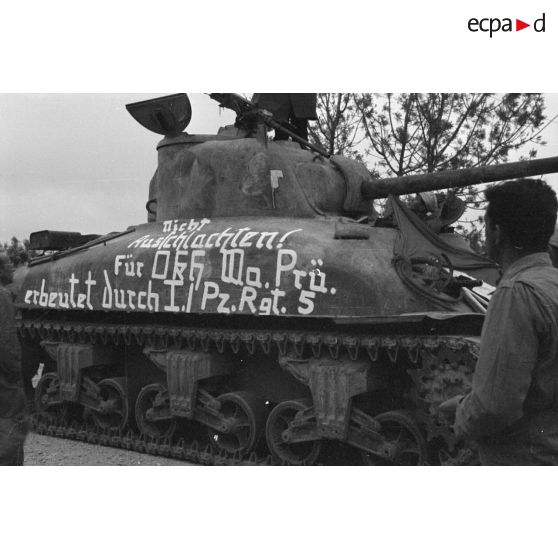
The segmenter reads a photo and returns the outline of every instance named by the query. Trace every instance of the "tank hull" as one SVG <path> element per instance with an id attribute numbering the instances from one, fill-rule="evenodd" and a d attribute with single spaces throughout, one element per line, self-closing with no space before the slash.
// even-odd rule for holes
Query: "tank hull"
<path id="1" fill-rule="evenodd" d="M 177 220 L 140 225 L 117 237 L 57 256 L 30 267 L 23 280 L 17 303 L 21 308 L 75 312 L 140 313 L 186 315 L 233 315 L 332 318 L 338 319 L 399 317 L 405 315 L 449 310 L 416 295 L 399 280 L 392 263 L 395 230 L 352 225 L 351 234 L 362 238 L 336 238 L 343 224 L 337 219 L 313 219 L 259 218 L 223 219 Z M 449 312 L 472 313 L 471 308 L 457 299 Z"/>
<path id="2" fill-rule="evenodd" d="M 420 295 L 401 281 L 392 263 L 396 230 L 355 224 L 336 218 L 295 219 L 246 217 L 176 220 L 140 225 L 71 250 L 36 260 L 19 279 L 17 305 L 21 312 L 20 330 L 27 356 L 26 368 L 27 385 L 41 362 L 44 372 L 35 392 L 41 429 L 58 420 L 60 431 L 73 433 L 77 411 L 80 436 L 131 444 L 149 450 L 142 440 L 153 438 L 152 451 L 160 451 L 161 443 L 185 459 L 205 461 L 197 449 L 185 452 L 178 437 L 194 437 L 197 448 L 210 441 L 212 459 L 236 463 L 257 450 L 269 462 L 291 464 L 346 462 L 421 464 L 438 462 L 438 447 L 454 448 L 450 425 L 440 425 L 436 414 L 438 402 L 469 387 L 482 320 L 460 297 L 454 299 L 450 308 Z M 403 451 L 402 439 L 413 446 L 412 460 Z M 459 450 L 451 457 L 461 459 Z"/>

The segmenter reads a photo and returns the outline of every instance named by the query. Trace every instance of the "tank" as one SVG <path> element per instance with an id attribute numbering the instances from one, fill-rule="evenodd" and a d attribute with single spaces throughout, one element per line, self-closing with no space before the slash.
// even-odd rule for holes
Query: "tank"
<path id="1" fill-rule="evenodd" d="M 157 144 L 158 165 L 147 194 L 147 222 L 105 236 L 44 230 L 31 235 L 32 248 L 45 250 L 19 274 L 17 301 L 26 385 L 35 402 L 35 426 L 41 432 L 158 453 L 205 463 L 254 463 L 300 465 L 337 463 L 405 465 L 473 463 L 476 450 L 456 443 L 449 425 L 437 413 L 441 401 L 470 389 L 484 315 L 497 265 L 452 241 L 452 233 L 437 234 L 398 195 L 558 170 L 558 158 L 376 182 L 361 162 L 325 153 L 292 134 L 295 141 L 269 141 L 265 128 L 284 125 L 233 94 L 211 94 L 217 101 L 238 111 L 237 123 L 210 136 L 185 132 L 192 113 L 188 96 L 180 94 L 128 105 L 129 112 L 146 128 L 165 137 Z M 371 200 L 389 196 L 389 212 L 379 216 Z"/>

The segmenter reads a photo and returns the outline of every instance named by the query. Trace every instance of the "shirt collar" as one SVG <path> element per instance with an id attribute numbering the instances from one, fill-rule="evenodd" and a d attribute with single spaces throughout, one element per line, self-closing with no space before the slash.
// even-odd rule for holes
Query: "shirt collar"
<path id="1" fill-rule="evenodd" d="M 503 274 L 502 279 L 508 279 L 529 268 L 539 266 L 553 266 L 549 254 L 546 252 L 538 252 L 521 257 L 512 264 L 509 267 Z"/>

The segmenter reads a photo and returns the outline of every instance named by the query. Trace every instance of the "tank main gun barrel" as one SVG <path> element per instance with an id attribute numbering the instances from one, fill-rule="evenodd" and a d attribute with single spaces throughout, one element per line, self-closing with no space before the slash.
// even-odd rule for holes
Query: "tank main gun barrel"
<path id="1" fill-rule="evenodd" d="M 396 196 L 479 184 L 558 172 L 558 157 L 547 158 L 470 168 L 396 177 L 363 182 L 361 188 L 362 196 L 368 200 L 384 198 L 391 194 Z"/>

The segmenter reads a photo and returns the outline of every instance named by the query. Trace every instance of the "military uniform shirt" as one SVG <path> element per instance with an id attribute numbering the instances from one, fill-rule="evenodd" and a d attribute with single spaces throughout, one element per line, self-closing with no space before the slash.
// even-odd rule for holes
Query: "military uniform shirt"
<path id="1" fill-rule="evenodd" d="M 558 270 L 552 267 L 548 253 L 537 253 L 520 258 L 506 270 L 490 302 L 482 332 L 480 352 L 473 379 L 472 392 L 464 398 L 458 406 L 454 428 L 458 438 L 472 438 L 478 441 L 482 464 L 529 464 L 558 463 Z"/>

